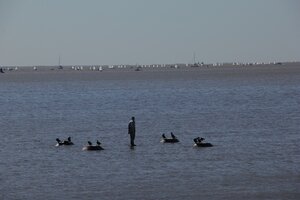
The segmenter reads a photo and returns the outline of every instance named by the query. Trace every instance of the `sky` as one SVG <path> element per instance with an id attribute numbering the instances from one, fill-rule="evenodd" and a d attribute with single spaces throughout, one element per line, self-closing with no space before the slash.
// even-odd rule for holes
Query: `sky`
<path id="1" fill-rule="evenodd" d="M 222 62 L 269 62 L 300 61 L 300 1 L 296 0 L 0 0 L 0 66 L 57 65 L 60 56 L 62 65 L 150 64 L 187 63 L 194 63 L 194 53 L 197 62 L 211 63 Z"/>

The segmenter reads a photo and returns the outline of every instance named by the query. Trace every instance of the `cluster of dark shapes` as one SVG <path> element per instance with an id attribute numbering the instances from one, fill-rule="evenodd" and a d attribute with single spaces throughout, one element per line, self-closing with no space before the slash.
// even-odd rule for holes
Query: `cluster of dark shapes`
<path id="1" fill-rule="evenodd" d="M 105 150 L 99 145 L 101 145 L 101 141 L 100 143 L 99 140 L 96 141 L 96 145 L 93 145 L 92 142 L 88 141 L 87 143 L 89 144 L 87 145 L 84 147 L 83 146 L 83 150 Z M 62 141 L 58 138 L 56 138 L 57 143 L 56 146 L 69 145 L 73 145 L 75 144 L 71 141 L 71 137 L 67 137 L 69 138 L 66 140 Z"/>
<path id="2" fill-rule="evenodd" d="M 84 148 L 83 146 L 83 150 L 104 150 L 101 146 L 100 147 L 101 143 L 98 139 L 96 142 L 96 145 L 93 145 L 92 142 L 88 141 L 87 143 L 88 143 Z M 193 139 L 194 143 L 195 143 L 194 146 L 203 147 L 211 147 L 214 146 L 210 143 L 206 143 L 202 142 L 206 139 L 198 137 Z M 161 142 L 166 143 L 175 143 L 179 142 L 178 138 L 171 132 L 171 138 L 167 138 L 164 133 L 163 135 L 162 133 L 162 138 Z M 62 141 L 58 138 L 56 138 L 57 143 L 56 146 L 69 145 L 73 145 L 75 144 L 71 141 L 71 137 L 68 137 L 67 140 Z"/>
<path id="3" fill-rule="evenodd" d="M 194 145 L 194 146 L 203 147 L 211 147 L 214 146 L 210 143 L 205 143 L 203 142 L 205 139 L 201 137 L 202 138 L 198 137 L 196 138 L 193 139 L 193 140 L 195 144 Z M 175 143 L 179 142 L 179 141 L 175 135 L 171 132 L 171 138 L 167 138 L 164 133 L 163 135 L 162 133 L 162 138 L 161 142 L 166 143 Z"/>

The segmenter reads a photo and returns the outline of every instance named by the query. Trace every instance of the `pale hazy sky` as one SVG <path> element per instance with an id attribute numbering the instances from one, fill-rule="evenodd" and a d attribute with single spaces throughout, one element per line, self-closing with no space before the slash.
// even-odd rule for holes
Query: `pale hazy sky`
<path id="1" fill-rule="evenodd" d="M 221 62 L 246 62 L 295 61 L 300 61 L 300 1 L 296 0 L 0 0 L 0 65 L 57 65 L 59 54 L 63 65 L 88 64 L 120 64 L 185 63 L 193 63 L 193 52 L 195 52 L 197 61 L 206 63 Z"/>

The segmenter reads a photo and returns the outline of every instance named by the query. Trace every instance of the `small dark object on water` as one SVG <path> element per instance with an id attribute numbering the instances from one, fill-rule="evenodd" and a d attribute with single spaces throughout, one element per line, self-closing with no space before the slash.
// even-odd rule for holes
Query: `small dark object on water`
<path id="1" fill-rule="evenodd" d="M 71 137 L 68 137 L 68 139 L 63 141 L 62 141 L 58 138 L 56 138 L 57 143 L 56 146 L 68 145 L 72 145 L 75 144 L 71 141 Z"/>
<path id="2" fill-rule="evenodd" d="M 91 151 L 100 150 L 105 150 L 100 146 L 99 145 L 93 146 L 90 145 L 83 147 L 82 151 L 83 150 Z"/>
<path id="3" fill-rule="evenodd" d="M 105 150 L 99 145 L 101 144 L 97 139 L 97 145 L 94 145 L 93 147 L 92 142 L 88 141 L 88 145 L 84 147 L 83 148 L 82 150 L 92 151 L 99 150 Z"/>
<path id="4" fill-rule="evenodd" d="M 179 142 L 179 141 L 175 135 L 171 132 L 171 137 L 173 138 L 166 138 L 165 134 L 162 134 L 162 137 L 161 142 L 164 143 L 175 143 Z"/>
<path id="5" fill-rule="evenodd" d="M 202 141 L 206 140 L 205 139 L 201 137 L 202 138 L 198 137 L 193 139 L 195 143 L 194 146 L 199 147 L 211 147 L 214 146 L 210 143 L 203 143 Z"/>
<path id="6" fill-rule="evenodd" d="M 173 133 L 172 131 L 171 134 L 172 139 L 176 139 L 176 137 Z"/>

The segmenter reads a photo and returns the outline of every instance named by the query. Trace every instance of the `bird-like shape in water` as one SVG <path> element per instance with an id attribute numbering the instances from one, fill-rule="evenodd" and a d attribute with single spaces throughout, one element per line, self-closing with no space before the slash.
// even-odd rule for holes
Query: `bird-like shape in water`
<path id="1" fill-rule="evenodd" d="M 171 137 L 174 139 L 176 139 L 176 137 L 171 131 Z"/>
<path id="2" fill-rule="evenodd" d="M 101 145 L 101 141 L 100 143 L 98 139 L 97 142 L 96 142 L 99 147 Z"/>

